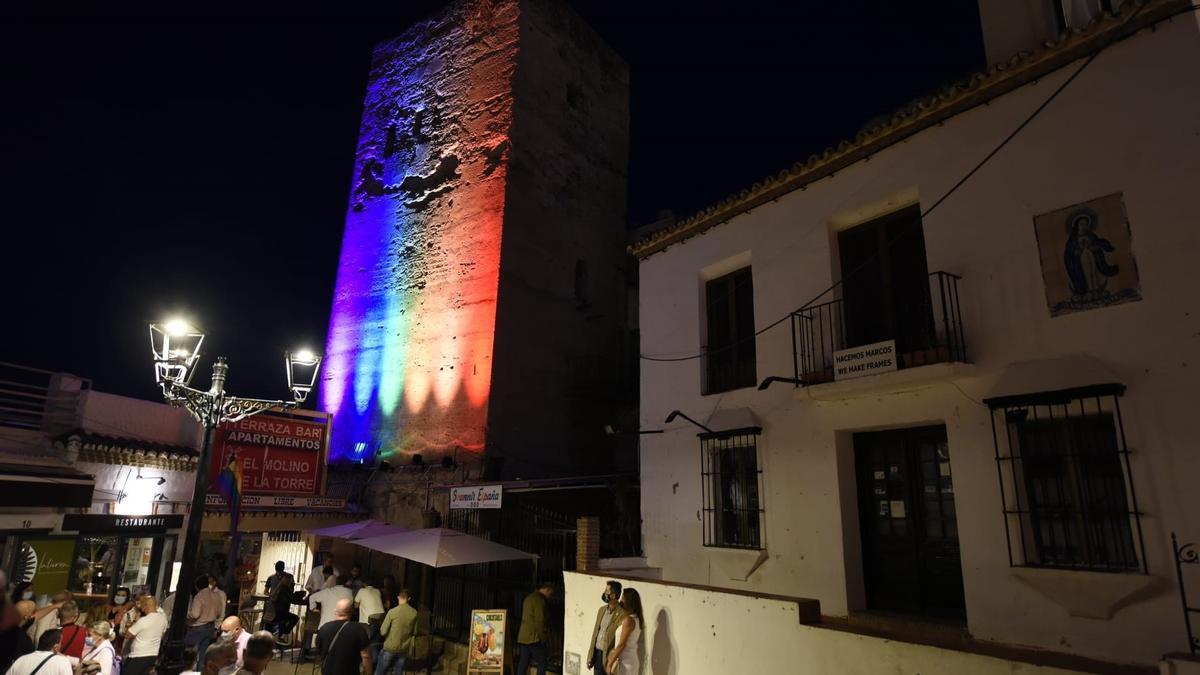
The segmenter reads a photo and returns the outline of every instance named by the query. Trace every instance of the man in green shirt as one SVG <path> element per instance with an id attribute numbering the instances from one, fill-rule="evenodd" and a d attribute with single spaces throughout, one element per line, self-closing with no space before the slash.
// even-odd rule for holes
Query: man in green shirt
<path id="1" fill-rule="evenodd" d="M 548 581 L 542 583 L 535 592 L 530 593 L 523 601 L 521 622 L 517 641 L 520 654 L 517 671 L 521 675 L 527 673 L 530 663 L 535 661 L 538 667 L 537 675 L 545 675 L 547 666 L 546 651 L 546 642 L 548 631 L 546 620 L 546 602 L 554 593 L 554 585 Z"/>
<path id="2" fill-rule="evenodd" d="M 397 605 L 387 612 L 381 626 L 380 633 L 385 639 L 375 670 L 375 675 L 387 675 L 389 667 L 394 663 L 394 675 L 403 675 L 405 661 L 412 648 L 417 629 L 417 612 L 409 603 L 409 591 L 405 589 L 397 593 Z"/>

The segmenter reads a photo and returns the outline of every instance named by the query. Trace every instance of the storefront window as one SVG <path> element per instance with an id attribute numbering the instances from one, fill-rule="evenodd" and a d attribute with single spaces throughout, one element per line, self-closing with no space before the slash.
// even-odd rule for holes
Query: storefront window
<path id="1" fill-rule="evenodd" d="M 131 589 L 135 594 L 145 589 L 149 582 L 154 539 L 150 537 L 126 538 L 126 547 L 122 569 L 121 584 Z"/>
<path id="2" fill-rule="evenodd" d="M 116 536 L 101 536 L 83 535 L 76 540 L 74 566 L 67 589 L 73 592 L 79 599 L 104 601 L 116 585 L 117 565 L 120 546 L 120 538 Z"/>

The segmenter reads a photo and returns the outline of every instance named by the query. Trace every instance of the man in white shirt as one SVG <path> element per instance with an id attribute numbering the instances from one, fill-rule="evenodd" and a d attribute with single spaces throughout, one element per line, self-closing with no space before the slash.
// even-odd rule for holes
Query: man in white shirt
<path id="1" fill-rule="evenodd" d="M 319 605 L 320 613 L 319 627 L 335 620 L 335 612 L 338 601 L 344 599 L 351 602 L 354 594 L 344 585 L 345 577 L 339 577 L 336 584 L 328 588 L 316 592 L 310 595 L 308 603 L 310 609 L 316 609 Z"/>
<path id="2" fill-rule="evenodd" d="M 152 596 L 148 595 L 141 598 L 138 608 L 142 614 L 125 632 L 125 638 L 132 641 L 128 657 L 123 662 L 121 670 L 123 675 L 145 675 L 153 669 L 160 649 L 162 637 L 167 629 L 168 622 L 165 614 L 157 610 L 157 600 Z"/>
<path id="3" fill-rule="evenodd" d="M 73 675 L 73 669 L 68 658 L 58 653 L 61 639 L 61 632 L 57 629 L 51 629 L 44 632 L 39 639 L 36 651 L 17 658 L 7 672 L 7 675 L 31 675 L 35 672 L 39 675 Z"/>
<path id="4" fill-rule="evenodd" d="M 355 599 L 354 603 L 358 610 L 358 618 L 361 623 L 368 624 L 371 617 L 375 615 L 382 615 L 384 612 L 381 593 L 374 583 L 367 581 L 363 586 L 355 595 Z"/>
<path id="5" fill-rule="evenodd" d="M 66 602 L 72 599 L 71 593 L 62 592 L 53 596 L 50 603 L 36 610 L 34 614 L 35 621 L 30 630 L 30 637 L 36 643 L 40 642 L 40 638 L 46 631 L 60 627 L 59 610 Z"/>
<path id="6" fill-rule="evenodd" d="M 323 571 L 324 566 L 332 569 L 332 576 L 335 580 L 340 574 L 334 562 L 334 555 L 330 553 L 322 555 L 322 560 L 318 563 L 314 558 L 314 564 L 309 576 L 305 584 L 305 588 L 310 595 L 327 587 L 326 582 L 326 577 Z"/>
<path id="7" fill-rule="evenodd" d="M 237 668 L 243 668 L 245 648 L 251 637 L 250 633 L 243 629 L 239 616 L 229 616 L 221 623 L 221 639 L 231 641 L 235 644 L 237 651 L 235 662 Z"/>

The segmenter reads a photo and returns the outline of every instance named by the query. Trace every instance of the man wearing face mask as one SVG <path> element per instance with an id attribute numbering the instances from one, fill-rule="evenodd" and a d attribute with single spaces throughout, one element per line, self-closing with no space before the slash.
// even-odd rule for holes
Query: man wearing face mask
<path id="1" fill-rule="evenodd" d="M 625 614 L 619 603 L 622 587 L 619 581 L 611 580 L 606 583 L 605 590 L 601 597 L 605 604 L 599 609 L 590 643 L 591 648 L 587 662 L 587 667 L 594 670 L 597 675 L 607 675 L 604 666 L 608 656 L 615 642 L 615 633 Z"/>
<path id="2" fill-rule="evenodd" d="M 250 633 L 244 630 L 241 622 L 239 616 L 228 616 L 221 624 L 221 641 L 231 641 L 236 646 L 237 652 L 234 669 L 243 667 L 246 646 L 251 637 Z"/>

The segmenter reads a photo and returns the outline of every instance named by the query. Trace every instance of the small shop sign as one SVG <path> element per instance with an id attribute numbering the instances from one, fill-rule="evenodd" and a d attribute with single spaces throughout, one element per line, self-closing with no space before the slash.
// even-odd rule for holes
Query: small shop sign
<path id="1" fill-rule="evenodd" d="M 478 486 L 469 486 L 451 487 L 450 492 L 450 509 L 500 509 L 502 505 L 502 485 L 480 485 Z"/>
<path id="2" fill-rule="evenodd" d="M 897 370 L 896 348 L 894 339 L 833 352 L 835 381 L 857 378 Z"/>

